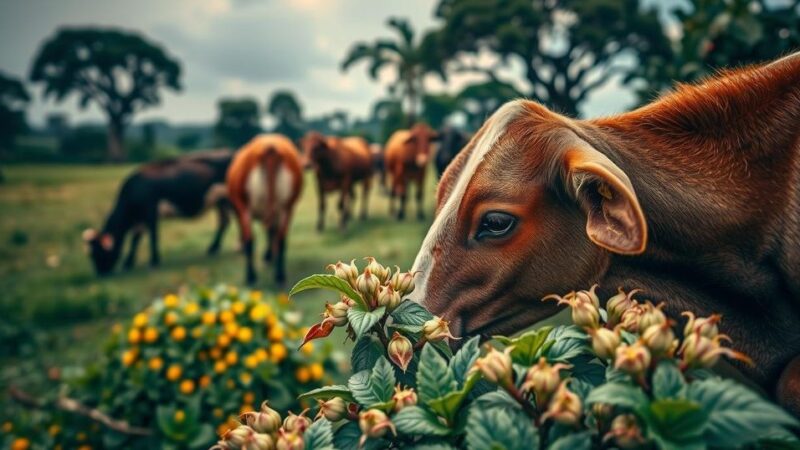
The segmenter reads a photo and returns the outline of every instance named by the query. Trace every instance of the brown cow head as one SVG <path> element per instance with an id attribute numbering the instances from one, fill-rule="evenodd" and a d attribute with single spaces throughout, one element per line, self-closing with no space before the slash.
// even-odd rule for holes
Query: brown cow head
<path id="1" fill-rule="evenodd" d="M 83 231 L 82 237 L 87 248 L 87 252 L 94 266 L 95 270 L 98 275 L 107 275 L 113 270 L 120 253 L 120 246 L 116 244 L 114 237 L 108 233 L 99 233 L 93 229 L 87 229 Z"/>
<path id="2" fill-rule="evenodd" d="M 416 123 L 409 131 L 409 136 L 405 141 L 406 146 L 414 150 L 408 154 L 413 155 L 415 164 L 419 167 L 425 167 L 430 159 L 432 142 L 438 139 L 438 134 L 425 123 Z"/>
<path id="3" fill-rule="evenodd" d="M 315 166 L 324 152 L 328 151 L 328 143 L 326 137 L 320 133 L 315 131 L 309 131 L 300 141 L 301 146 L 303 153 L 303 157 L 301 158 L 301 162 L 304 168 L 308 169 Z"/>
<path id="4" fill-rule="evenodd" d="M 646 223 L 633 188 L 626 174 L 614 163 L 575 132 L 569 119 L 559 116 L 532 102 L 516 101 L 505 105 L 489 119 L 445 172 L 439 187 L 437 215 L 416 258 L 414 269 L 420 272 L 412 299 L 421 302 L 433 312 L 451 321 L 453 333 L 464 335 L 510 334 L 556 313 L 559 307 L 539 300 L 547 294 L 564 292 L 597 281 L 608 266 L 610 253 L 637 254 L 644 250 L 647 238 Z"/>

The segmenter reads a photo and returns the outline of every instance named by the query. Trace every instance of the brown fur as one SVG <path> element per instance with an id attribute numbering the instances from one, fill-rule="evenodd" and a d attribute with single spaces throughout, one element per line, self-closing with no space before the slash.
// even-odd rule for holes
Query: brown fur
<path id="1" fill-rule="evenodd" d="M 409 130 L 399 130 L 392 134 L 386 144 L 384 153 L 386 174 L 390 177 L 390 214 L 394 215 L 395 211 L 399 220 L 404 219 L 406 201 L 408 193 L 408 186 L 412 183 L 416 184 L 417 215 L 419 219 L 424 219 L 423 204 L 423 192 L 428 163 L 430 159 L 432 141 L 437 138 L 437 134 L 427 125 L 423 123 L 417 123 Z M 399 205 L 395 209 L 395 200 L 399 201 Z"/>
<path id="2" fill-rule="evenodd" d="M 515 117 L 470 180 L 448 235 L 440 237 L 433 247 L 433 262 L 426 285 L 425 300 L 434 313 L 445 314 L 462 333 L 511 333 L 557 312 L 557 307 L 537 300 L 548 293 L 561 293 L 598 282 L 607 298 L 620 286 L 643 289 L 653 301 L 666 301 L 668 314 L 677 319 L 684 309 L 703 316 L 715 312 L 724 314 L 723 330 L 732 336 L 735 346 L 755 360 L 755 367 L 739 366 L 743 374 L 773 394 L 783 373 L 777 399 L 800 415 L 800 362 L 788 363 L 800 355 L 800 60 L 798 54 L 771 64 L 723 73 L 695 86 L 684 86 L 651 104 L 627 114 L 587 121 L 568 119 L 532 102 L 524 102 L 524 112 Z M 506 238 L 477 242 L 473 237 L 478 221 L 487 210 L 505 211 L 518 217 L 518 227 Z M 439 188 L 439 208 L 447 200 L 486 124 L 447 170 Z M 612 202 L 597 195 L 610 185 Z M 640 240 L 647 247 L 641 251 L 636 247 Z"/>

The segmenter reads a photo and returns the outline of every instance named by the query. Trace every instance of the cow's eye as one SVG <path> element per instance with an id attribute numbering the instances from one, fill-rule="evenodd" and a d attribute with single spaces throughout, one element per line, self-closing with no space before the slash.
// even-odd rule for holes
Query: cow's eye
<path id="1" fill-rule="evenodd" d="M 510 233 L 515 227 L 517 220 L 515 216 L 502 212 L 492 211 L 484 214 L 481 220 L 475 235 L 476 240 L 481 240 L 485 238 L 498 238 L 503 237 Z"/>

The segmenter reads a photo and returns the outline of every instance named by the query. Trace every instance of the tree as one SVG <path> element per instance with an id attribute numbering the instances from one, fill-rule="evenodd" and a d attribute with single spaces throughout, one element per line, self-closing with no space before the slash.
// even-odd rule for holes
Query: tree
<path id="1" fill-rule="evenodd" d="M 635 72 L 635 64 L 624 64 L 619 56 L 626 54 L 635 57 L 642 53 L 653 54 L 669 54 L 668 43 L 655 11 L 641 11 L 637 0 L 440 0 L 436 15 L 444 21 L 440 34 L 440 41 L 450 58 L 457 61 L 464 54 L 478 55 L 487 50 L 498 56 L 498 63 L 488 67 L 478 65 L 461 67 L 461 70 L 488 72 L 492 76 L 500 66 L 514 59 L 522 64 L 525 76 L 530 86 L 527 95 L 537 99 L 557 110 L 573 116 L 577 116 L 579 107 L 589 94 L 607 82 L 613 75 L 622 75 L 625 82 L 633 81 L 628 75 Z"/>
<path id="2" fill-rule="evenodd" d="M 422 117 L 425 122 L 435 129 L 441 128 L 447 118 L 452 114 L 458 111 L 459 107 L 459 101 L 457 97 L 449 94 L 425 94 L 422 100 L 423 110 Z"/>
<path id="3" fill-rule="evenodd" d="M 179 92 L 181 69 L 179 63 L 158 45 L 147 40 L 139 34 L 115 29 L 85 28 L 62 28 L 42 45 L 34 60 L 30 74 L 30 79 L 45 86 L 44 97 L 54 97 L 59 103 L 72 93 L 78 94 L 80 107 L 85 108 L 92 102 L 105 113 L 108 119 L 108 158 L 113 161 L 123 160 L 125 156 L 123 142 L 125 131 L 135 113 L 160 102 L 160 90 L 165 87 Z"/>
<path id="4" fill-rule="evenodd" d="M 372 120 L 380 124 L 380 130 L 379 141 L 385 143 L 391 135 L 395 131 L 404 127 L 404 117 L 401 101 L 391 98 L 378 100 L 374 104 L 372 110 Z"/>
<path id="5" fill-rule="evenodd" d="M 257 101 L 252 98 L 245 98 L 237 99 L 225 98 L 218 101 L 218 112 L 219 116 L 215 125 L 215 133 L 217 142 L 221 145 L 231 146 L 235 148 L 239 148 L 261 131 L 260 120 L 260 113 Z"/>
<path id="6" fill-rule="evenodd" d="M 6 150 L 7 152 L 13 147 L 16 136 L 27 129 L 27 124 L 25 116 L 25 108 L 30 100 L 30 96 L 21 81 L 4 74 L 0 72 L 0 158 Z M 0 183 L 4 178 L 0 169 Z"/>
<path id="7" fill-rule="evenodd" d="M 385 67 L 392 67 L 398 76 L 393 83 L 394 88 L 399 88 L 401 95 L 408 107 L 408 118 L 409 124 L 415 120 L 417 112 L 419 99 L 424 95 L 423 79 L 429 73 L 437 73 L 442 79 L 446 79 L 440 51 L 439 33 L 433 32 L 426 33 L 419 42 L 415 42 L 415 32 L 407 20 L 398 18 L 389 18 L 387 25 L 399 35 L 399 39 L 379 39 L 371 44 L 360 42 L 355 44 L 350 50 L 341 66 L 344 71 L 348 70 L 352 65 L 361 61 L 366 61 L 369 67 L 368 73 L 373 80 L 377 79 L 380 70 Z"/>
<path id="8" fill-rule="evenodd" d="M 461 105 L 461 109 L 466 113 L 468 122 L 471 129 L 477 130 L 486 119 L 496 110 L 506 102 L 522 96 L 520 92 L 511 85 L 497 80 L 492 80 L 484 82 L 478 83 L 467 86 L 458 94 L 457 99 Z"/>
<path id="9" fill-rule="evenodd" d="M 283 134 L 293 140 L 299 139 L 304 134 L 304 125 L 302 117 L 302 107 L 293 92 L 285 90 L 280 90 L 273 93 L 267 104 L 267 111 L 276 121 L 275 132 Z"/>

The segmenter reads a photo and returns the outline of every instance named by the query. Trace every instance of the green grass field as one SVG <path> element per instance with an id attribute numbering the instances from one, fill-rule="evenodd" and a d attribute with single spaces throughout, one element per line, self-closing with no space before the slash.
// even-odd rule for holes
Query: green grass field
<path id="1" fill-rule="evenodd" d="M 187 285 L 226 283 L 241 284 L 243 280 L 243 257 L 237 251 L 238 231 L 233 223 L 226 234 L 222 253 L 214 258 L 206 256 L 205 251 L 215 228 L 215 215 L 210 213 L 196 220 L 170 220 L 161 222 L 161 267 L 148 268 L 148 247 L 146 239 L 140 245 L 137 266 L 130 272 L 116 272 L 112 277 L 96 278 L 85 251 L 80 232 L 88 227 L 100 228 L 116 196 L 119 183 L 134 166 L 107 166 L 27 165 L 4 167 L 6 181 L 0 188 L 0 320 L 33 329 L 48 337 L 48 345 L 37 354 L 50 363 L 59 364 L 77 363 L 93 358 L 112 325 L 147 305 L 153 298 Z M 338 231 L 334 197 L 328 198 L 328 230 L 321 234 L 316 231 L 316 191 L 311 173 L 307 175 L 304 191 L 290 231 L 287 258 L 289 285 L 312 273 L 322 272 L 326 263 L 372 255 L 383 262 L 409 268 L 430 222 L 435 189 L 433 176 L 426 191 L 428 221 L 409 220 L 400 223 L 388 217 L 388 200 L 379 189 L 373 189 L 370 201 L 370 220 L 355 223 L 345 234 Z M 297 307 L 309 313 L 308 322 L 315 320 L 309 315 L 320 313 L 324 299 L 335 300 L 335 294 L 311 291 L 298 299 Z M 273 292 L 272 272 L 261 265 L 258 287 Z M 260 232 L 257 236 L 258 254 L 263 250 L 264 238 Z"/>

